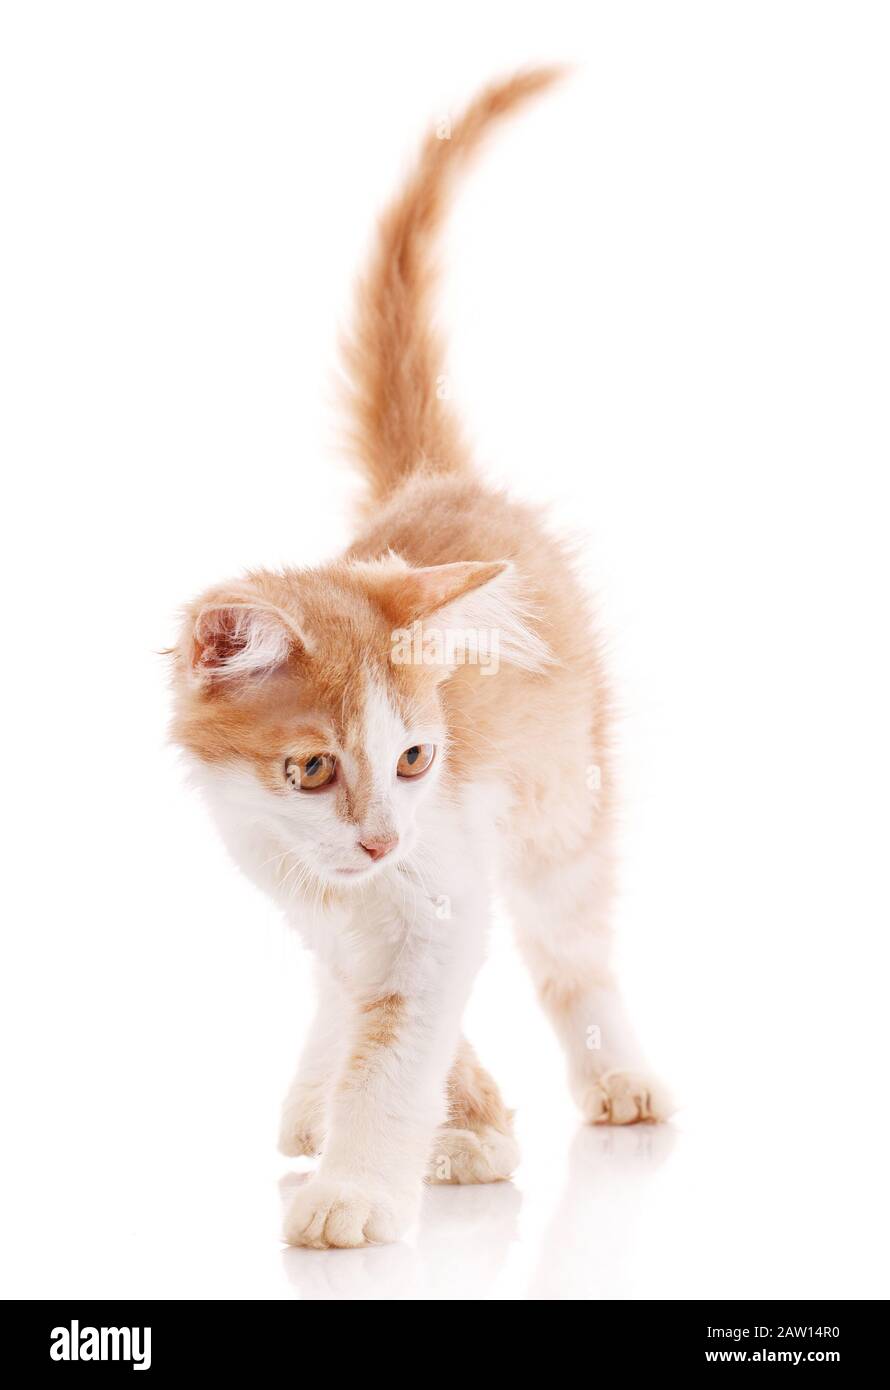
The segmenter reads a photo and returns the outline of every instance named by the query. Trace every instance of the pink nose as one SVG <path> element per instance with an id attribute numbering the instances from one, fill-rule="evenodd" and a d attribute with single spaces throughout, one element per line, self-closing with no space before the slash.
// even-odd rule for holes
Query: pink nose
<path id="1" fill-rule="evenodd" d="M 369 837 L 368 839 L 359 842 L 361 846 L 372 859 L 376 861 L 382 858 L 395 848 L 398 842 L 397 837 Z"/>

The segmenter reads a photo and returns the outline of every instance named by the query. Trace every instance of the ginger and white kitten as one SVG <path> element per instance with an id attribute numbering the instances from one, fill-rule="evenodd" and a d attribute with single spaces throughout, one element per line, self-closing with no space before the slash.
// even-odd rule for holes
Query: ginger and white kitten
<path id="1" fill-rule="evenodd" d="M 609 693 L 586 602 L 563 547 L 543 531 L 535 509 L 512 502 L 476 478 L 457 423 L 436 390 L 442 357 L 430 325 L 431 251 L 452 176 L 465 165 L 492 122 L 553 82 L 556 72 L 538 69 L 488 88 L 442 139 L 429 135 L 405 187 L 385 215 L 359 298 L 348 358 L 354 442 L 369 485 L 361 531 L 347 554 L 319 568 L 256 572 L 213 588 L 190 606 L 174 657 L 175 739 L 190 755 L 225 840 L 241 867 L 275 898 L 318 956 L 319 1006 L 282 1116 L 281 1147 L 286 1154 L 321 1154 L 317 1172 L 297 1193 L 286 1220 L 286 1239 L 297 1246 L 352 1246 L 398 1239 L 415 1215 L 423 1180 L 473 1184 L 507 1178 L 519 1160 L 510 1115 L 461 1031 L 461 1017 L 484 950 L 492 872 L 497 872 L 541 1000 L 566 1050 L 570 1087 L 586 1121 L 621 1124 L 664 1118 L 667 1104 L 641 1062 L 609 969 L 609 911 L 613 888 L 613 798 L 609 759 Z"/>

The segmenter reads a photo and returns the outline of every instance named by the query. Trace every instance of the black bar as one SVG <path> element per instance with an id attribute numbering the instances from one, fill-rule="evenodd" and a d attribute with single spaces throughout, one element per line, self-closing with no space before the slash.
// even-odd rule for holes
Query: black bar
<path id="1" fill-rule="evenodd" d="M 28 1376 L 46 1370 L 54 1377 L 148 1374 L 156 1378 L 187 1373 L 236 1375 L 279 1370 L 292 1376 L 301 1375 L 327 1347 L 326 1361 L 336 1346 L 338 1365 L 363 1359 L 370 1373 L 384 1348 L 390 1375 L 398 1365 L 406 1378 L 426 1374 L 427 1367 L 412 1348 L 412 1330 L 382 1313 L 376 1301 L 375 1329 L 364 1336 L 361 1320 L 344 1322 L 340 1311 L 319 1339 L 319 1313 L 301 1301 L 73 1301 L 4 1303 L 3 1338 L 8 1357 Z M 879 1365 L 886 1322 L 885 1301 L 774 1302 L 770 1301 L 601 1301 L 587 1305 L 582 1329 L 594 1374 L 608 1364 L 623 1369 L 700 1370 L 717 1376 L 728 1367 L 753 1375 L 768 1366 L 805 1374 L 826 1368 L 847 1373 Z M 439 1354 L 454 1358 L 458 1325 L 452 1321 L 441 1337 Z M 557 1366 L 578 1353 L 567 1345 L 556 1358 Z M 523 1332 L 511 1350 L 520 1356 L 526 1342 Z M 475 1344 L 479 1332 L 467 1328 Z"/>

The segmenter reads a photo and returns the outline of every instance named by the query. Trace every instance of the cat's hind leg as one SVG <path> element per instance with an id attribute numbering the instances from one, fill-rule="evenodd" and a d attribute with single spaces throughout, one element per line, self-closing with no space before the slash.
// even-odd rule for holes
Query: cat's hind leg
<path id="1" fill-rule="evenodd" d="M 570 1089 L 586 1121 L 596 1124 L 625 1124 L 666 1120 L 673 1108 L 665 1088 L 649 1073 L 610 967 L 611 941 L 609 921 L 612 893 L 612 869 L 609 855 L 592 836 L 561 852 L 537 855 L 526 844 L 521 863 L 514 864 L 505 887 L 515 923 L 520 949 L 529 967 L 540 999 L 566 1052 Z"/>
<path id="2" fill-rule="evenodd" d="M 509 1178 L 519 1163 L 519 1150 L 513 1134 L 512 1115 L 505 1107 L 497 1086 L 490 1074 L 481 1066 L 470 1044 L 463 1037 L 447 1081 L 448 1112 L 446 1122 L 437 1131 L 427 1173 L 427 1182 L 441 1184 L 473 1184 L 494 1182 Z"/>

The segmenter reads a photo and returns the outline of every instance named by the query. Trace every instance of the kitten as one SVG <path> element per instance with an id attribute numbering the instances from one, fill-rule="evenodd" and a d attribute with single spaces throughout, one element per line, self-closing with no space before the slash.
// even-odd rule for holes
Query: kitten
<path id="1" fill-rule="evenodd" d="M 361 533 L 345 555 L 317 569 L 256 572 L 214 587 L 190 606 L 174 657 L 175 739 L 188 753 L 225 841 L 240 866 L 277 900 L 318 956 L 319 1006 L 282 1116 L 281 1147 L 286 1155 L 322 1154 L 316 1174 L 298 1191 L 286 1219 L 286 1240 L 299 1246 L 352 1246 L 398 1239 L 415 1216 L 423 1180 L 474 1184 L 508 1178 L 519 1160 L 509 1110 L 461 1031 L 462 1013 L 485 947 L 491 872 L 496 869 L 539 995 L 567 1053 L 570 1088 L 587 1122 L 623 1124 L 664 1118 L 668 1105 L 642 1065 L 609 969 L 609 909 L 613 888 L 613 797 L 609 758 L 609 694 L 596 635 L 567 554 L 541 527 L 536 511 L 487 488 L 475 475 L 457 422 L 437 389 L 442 354 L 431 327 L 432 246 L 451 185 L 494 122 L 552 83 L 556 70 L 536 70 L 485 89 L 443 139 L 429 135 L 405 187 L 385 214 L 359 298 L 347 359 L 354 445 L 368 484 Z"/>

